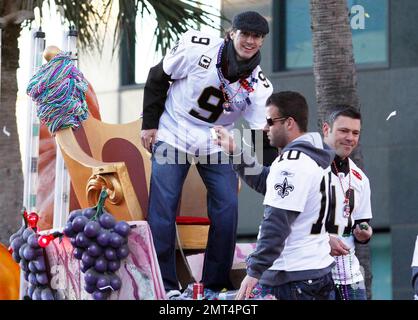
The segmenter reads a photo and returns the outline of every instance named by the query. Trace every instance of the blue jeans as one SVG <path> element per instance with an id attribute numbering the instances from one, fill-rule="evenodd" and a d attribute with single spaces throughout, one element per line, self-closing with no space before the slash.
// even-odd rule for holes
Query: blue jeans
<path id="1" fill-rule="evenodd" d="M 335 287 L 335 292 L 336 300 L 367 300 L 366 290 L 364 285 L 364 281 L 363 281 L 352 284 L 342 285 L 337 284 Z"/>
<path id="2" fill-rule="evenodd" d="M 207 189 L 207 203 L 208 215 L 211 222 L 203 268 L 202 281 L 207 289 L 218 290 L 225 288 L 232 288 L 229 276 L 235 249 L 238 214 L 238 202 L 237 197 L 238 179 L 230 164 L 210 164 L 208 159 L 208 164 L 196 163 L 197 169 Z M 176 273 L 175 254 L 175 221 L 182 188 L 190 166 L 190 162 L 184 163 L 178 161 L 160 164 L 157 157 L 164 156 L 162 149 L 167 148 L 175 153 L 176 157 L 184 154 L 162 142 L 157 142 L 154 146 L 152 160 L 152 169 L 149 200 L 148 220 L 151 230 L 164 284 L 166 290 L 179 289 Z M 221 158 L 221 152 L 217 157 Z"/>
<path id="3" fill-rule="evenodd" d="M 334 288 L 334 284 L 331 272 L 322 277 L 315 279 L 304 280 L 291 282 L 280 285 L 279 286 L 271 287 L 263 285 L 263 289 L 271 291 L 277 299 L 282 300 L 335 300 Z"/>

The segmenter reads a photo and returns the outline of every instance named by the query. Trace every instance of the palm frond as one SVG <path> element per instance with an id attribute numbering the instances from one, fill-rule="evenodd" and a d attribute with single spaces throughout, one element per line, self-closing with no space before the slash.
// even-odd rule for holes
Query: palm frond
<path id="1" fill-rule="evenodd" d="M 115 31 L 114 42 L 114 49 L 117 48 L 120 41 L 120 34 L 131 36 L 135 34 L 134 29 L 135 25 L 134 20 L 137 14 L 143 17 L 145 12 L 155 17 L 157 25 L 154 31 L 156 38 L 156 51 L 162 50 L 163 56 L 181 34 L 192 28 L 197 29 L 202 25 L 207 25 L 219 30 L 221 27 L 215 24 L 214 18 L 221 17 L 221 19 L 225 19 L 218 10 L 215 14 L 208 11 L 212 6 L 204 4 L 199 1 L 185 0 L 142 0 L 128 1 L 120 0 L 119 13 L 117 19 L 117 27 Z"/>
<path id="2" fill-rule="evenodd" d="M 0 21 L 4 23 L 10 23 L 27 25 L 31 25 L 34 19 L 34 10 L 38 7 L 41 18 L 45 15 L 43 3 L 47 2 L 49 11 L 53 2 L 59 7 L 63 8 L 60 11 L 64 19 L 69 22 L 70 26 L 75 26 L 78 31 L 79 40 L 83 48 L 89 48 L 96 47 L 100 49 L 103 44 L 103 35 L 99 34 L 98 27 L 103 20 L 101 14 L 91 0 L 83 0 L 79 1 L 71 0 L 20 0 L 12 2 L 8 2 L 4 0 L 0 0 Z M 9 10 L 8 16 L 4 16 L 3 8 L 7 6 Z"/>
<path id="3" fill-rule="evenodd" d="M 192 28 L 197 29 L 202 25 L 207 25 L 219 30 L 222 28 L 215 24 L 214 18 L 220 18 L 227 21 L 219 12 L 213 13 L 209 12 L 211 5 L 204 4 L 197 0 L 118 0 L 119 8 L 114 36 L 113 51 L 119 46 L 123 34 L 127 37 L 128 43 L 135 43 L 129 37 L 135 37 L 135 20 L 138 14 L 142 17 L 147 13 L 155 18 L 157 22 L 157 26 L 154 31 L 156 39 L 156 51 L 161 51 L 164 55 L 181 34 Z M 109 0 L 93 1 L 88 0 L 22 0 L 13 2 L 16 11 L 23 11 L 32 12 L 37 6 L 43 16 L 43 3 L 47 1 L 50 8 L 53 1 L 59 7 L 64 19 L 77 29 L 82 49 L 97 48 L 100 52 L 106 36 L 108 22 L 111 17 L 111 13 L 115 0 Z M 33 15 L 25 19 L 29 24 L 33 19 Z M 98 26 L 105 24 L 105 34 Z M 0 0 L 0 9 L 4 6 L 5 0 Z"/>
<path id="4" fill-rule="evenodd" d="M 71 25 L 76 27 L 80 43 L 83 48 L 96 48 L 101 49 L 103 45 L 103 37 L 100 33 L 98 27 L 103 21 L 102 13 L 98 9 L 98 7 L 93 4 L 93 1 L 89 0 L 76 1 L 74 0 L 54 0 L 57 6 L 62 6 L 64 17 Z"/>

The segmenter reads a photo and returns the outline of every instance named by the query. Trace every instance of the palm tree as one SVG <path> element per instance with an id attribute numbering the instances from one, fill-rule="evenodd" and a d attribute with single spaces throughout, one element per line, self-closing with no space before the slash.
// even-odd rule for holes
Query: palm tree
<path id="1" fill-rule="evenodd" d="M 353 54 L 352 37 L 349 20 L 349 14 L 345 0 L 328 0 L 324 1 L 316 0 L 311 0 L 312 33 L 314 54 L 314 64 L 313 68 L 315 79 L 316 97 L 318 105 L 318 119 L 321 123 L 328 108 L 336 104 L 344 102 L 359 109 L 359 101 L 357 93 L 357 79 Z"/>
<path id="2" fill-rule="evenodd" d="M 34 18 L 34 10 L 37 6 L 42 14 L 44 0 L 0 0 L 0 37 L 2 33 L 1 68 L 0 96 L 1 100 L 0 115 L 0 242 L 6 243 L 8 237 L 16 228 L 20 220 L 18 213 L 22 204 L 21 199 L 23 192 L 23 182 L 15 111 L 17 91 L 16 71 L 19 65 L 19 54 L 18 41 L 23 25 L 31 22 Z M 76 1 L 70 0 L 54 0 L 55 4 L 60 7 L 65 20 L 78 29 L 81 49 L 95 48 L 100 50 L 103 44 L 104 35 L 99 32 L 98 25 L 106 25 L 113 6 L 119 5 L 116 27 L 114 31 L 114 48 L 118 48 L 122 34 L 131 36 L 135 34 L 132 29 L 137 15 L 143 16 L 144 12 L 153 13 L 157 21 L 155 32 L 157 46 L 155 50 L 161 50 L 163 54 L 173 43 L 179 35 L 191 28 L 206 25 L 213 24 L 212 17 L 218 16 L 208 13 L 209 6 L 194 0 L 103 0 L 94 2 L 89 0 Z M 47 0 L 48 4 L 53 0 Z"/>
<path id="3" fill-rule="evenodd" d="M 353 53 L 352 36 L 349 19 L 349 14 L 346 0 L 310 0 L 312 39 L 312 43 L 314 55 L 314 63 L 313 68 L 315 81 L 316 97 L 318 108 L 318 128 L 321 133 L 322 125 L 326 112 L 331 106 L 344 103 L 360 109 L 360 105 L 357 90 L 357 78 Z M 356 244 L 356 254 L 365 272 L 365 280 L 368 299 L 371 299 L 371 278 L 370 249 L 368 244 Z M 359 144 L 351 157 L 360 168 L 363 168 L 363 158 Z"/>

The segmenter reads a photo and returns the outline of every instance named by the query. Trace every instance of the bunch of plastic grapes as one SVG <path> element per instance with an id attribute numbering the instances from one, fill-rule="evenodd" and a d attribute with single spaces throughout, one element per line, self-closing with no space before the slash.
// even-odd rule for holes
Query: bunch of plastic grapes
<path id="1" fill-rule="evenodd" d="M 115 218 L 102 207 L 99 200 L 98 206 L 81 210 L 76 210 L 71 213 L 64 229 L 64 234 L 69 237 L 74 250 L 73 254 L 76 259 L 81 260 L 81 270 L 84 274 L 85 283 L 83 288 L 96 300 L 104 300 L 108 298 L 112 292 L 120 289 L 122 284 L 120 278 L 116 273 L 121 265 L 121 261 L 129 255 L 129 251 L 127 242 L 130 231 L 130 225 L 124 221 L 116 222 Z"/>
<path id="2" fill-rule="evenodd" d="M 39 244 L 38 241 L 39 236 L 32 227 L 27 227 L 25 223 L 18 231 L 11 236 L 9 240 L 11 249 L 13 250 L 12 257 L 20 266 L 20 268 L 23 272 L 25 280 L 29 282 L 26 293 L 25 298 L 29 298 L 33 300 L 60 300 L 59 292 L 50 288 L 44 251 Z"/>

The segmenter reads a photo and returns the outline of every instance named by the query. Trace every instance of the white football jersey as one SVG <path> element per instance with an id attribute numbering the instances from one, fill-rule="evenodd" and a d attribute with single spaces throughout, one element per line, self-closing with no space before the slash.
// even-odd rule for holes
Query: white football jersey
<path id="1" fill-rule="evenodd" d="M 240 85 L 238 81 L 229 85 L 236 94 L 232 100 L 237 111 L 231 112 L 225 112 L 223 107 L 224 97 L 220 87 L 221 83 L 216 68 L 218 53 L 224 40 L 220 38 L 207 35 L 197 31 L 188 31 L 181 38 L 173 49 L 163 58 L 163 71 L 174 80 L 170 86 L 165 104 L 165 109 L 159 121 L 157 140 L 161 140 L 185 152 L 195 154 L 198 149 L 200 155 L 210 154 L 221 151 L 220 147 L 212 143 L 210 128 L 216 125 L 221 125 L 231 130 L 236 120 L 242 115 L 252 129 L 263 129 L 265 125 L 266 111 L 265 104 L 267 99 L 271 94 L 273 90 L 272 84 L 264 75 L 260 67 L 256 67 L 251 76 L 247 79 L 250 83 L 252 76 L 256 81 L 253 86 L 254 90 L 248 94 Z M 250 104 L 244 99 L 248 96 Z"/>
<path id="2" fill-rule="evenodd" d="M 354 237 L 351 232 L 351 229 L 355 220 L 370 219 L 372 218 L 371 204 L 370 200 L 371 194 L 369 180 L 361 169 L 357 167 L 353 161 L 349 158 L 349 174 L 340 173 L 338 178 L 333 172 L 331 176 L 331 199 L 329 216 L 327 220 L 327 231 L 332 235 L 337 235 L 350 249 L 349 255 L 335 257 L 336 265 L 333 269 L 333 278 L 335 283 L 340 284 L 352 284 L 363 280 L 363 276 L 360 269 L 360 265 L 355 253 Z M 344 203 L 345 197 L 350 195 L 349 199 L 351 216 L 347 217 L 344 216 Z M 352 191 L 348 192 L 349 184 Z"/>
<path id="3" fill-rule="evenodd" d="M 325 229 L 325 221 L 329 203 L 329 190 L 330 168 L 324 169 L 308 156 L 299 151 L 292 150 L 286 152 L 275 160 L 270 168 L 270 172 L 267 179 L 267 189 L 263 205 L 268 205 L 273 207 L 301 212 L 291 226 L 291 233 L 286 239 L 284 248 L 280 256 L 268 270 L 299 271 L 313 269 L 321 269 L 330 266 L 334 260 L 330 255 L 329 236 Z"/>

